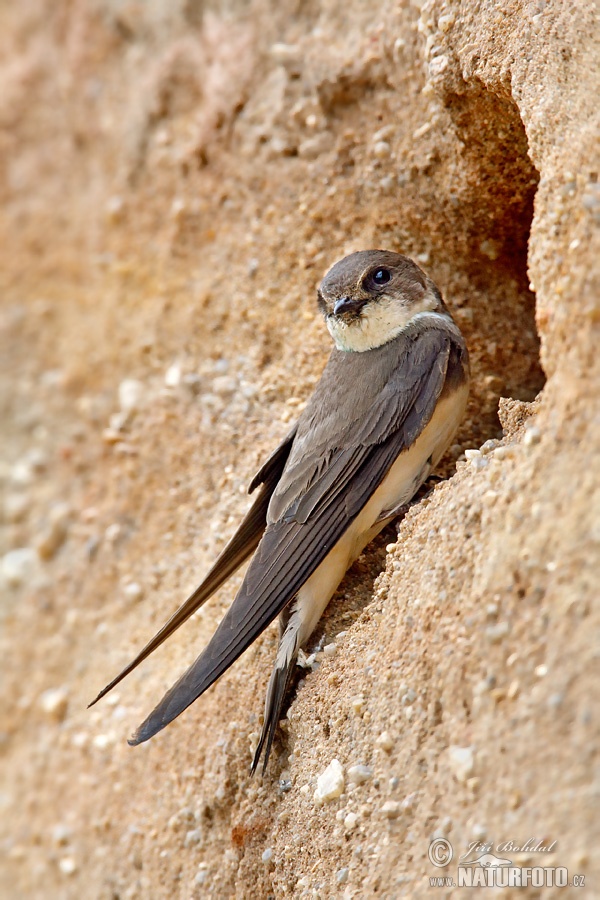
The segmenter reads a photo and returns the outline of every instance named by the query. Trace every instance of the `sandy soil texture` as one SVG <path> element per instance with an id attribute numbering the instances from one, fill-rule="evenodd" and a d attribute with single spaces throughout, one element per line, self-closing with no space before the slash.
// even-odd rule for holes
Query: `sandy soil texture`
<path id="1" fill-rule="evenodd" d="M 598 587 L 600 571 L 599 356 L 598 28 L 589 2 L 451 0 L 230 2 L 101 0 L 25 0 L 0 6 L 0 676 L 0 897 L 73 900 L 171 898 L 373 898 L 474 896 L 470 888 L 430 887 L 430 877 L 457 878 L 457 860 L 474 843 L 517 866 L 561 866 L 586 879 L 587 888 L 499 888 L 494 897 L 594 896 L 600 891 L 598 803 Z M 85 706 L 197 584 L 249 505 L 246 487 L 256 468 L 288 430 L 321 373 L 331 343 L 316 308 L 315 286 L 333 261 L 354 249 L 382 246 L 412 255 L 439 284 L 469 344 L 474 378 L 468 413 L 440 471 L 447 478 L 364 553 L 341 585 L 312 641 L 265 779 L 247 774 L 277 637 L 271 628 L 205 697 L 153 741 L 132 750 L 125 740 L 210 637 L 241 580 L 239 575 L 161 649 L 92 711 Z M 334 798 L 315 800 L 316 779 L 335 761 Z M 432 840 L 449 840 L 455 858 L 437 868 L 427 855 Z M 529 838 L 553 847 L 534 852 Z"/>

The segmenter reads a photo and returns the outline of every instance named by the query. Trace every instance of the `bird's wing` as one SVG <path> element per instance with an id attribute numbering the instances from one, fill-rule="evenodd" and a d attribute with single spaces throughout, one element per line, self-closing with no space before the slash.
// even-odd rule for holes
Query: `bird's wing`
<path id="1" fill-rule="evenodd" d="M 89 706 L 93 705 L 104 696 L 156 649 L 199 608 L 209 599 L 252 553 L 258 545 L 266 527 L 266 517 L 271 496 L 280 477 L 291 448 L 295 432 L 295 427 L 277 448 L 257 473 L 250 486 L 250 492 L 261 484 L 261 489 L 254 502 L 238 529 L 221 553 L 203 581 L 192 594 L 176 611 L 139 653 L 96 697 Z"/>
<path id="2" fill-rule="evenodd" d="M 331 452 L 325 462 L 315 459 L 313 463 L 316 474 L 303 494 L 294 498 L 278 521 L 268 525 L 250 565 L 238 594 L 203 653 L 179 679 L 135 733 L 129 743 L 134 745 L 149 739 L 179 715 L 225 672 L 287 605 L 302 585 L 323 560 L 349 526 L 382 481 L 399 453 L 411 446 L 432 415 L 444 385 L 451 346 L 450 337 L 442 331 L 436 341 L 429 341 L 427 364 L 420 367 L 420 378 L 413 377 L 414 356 L 408 351 L 393 379 L 400 396 L 389 401 L 401 415 L 388 415 L 389 425 L 383 431 L 378 428 L 379 441 L 375 444 L 349 442 L 348 446 Z"/>

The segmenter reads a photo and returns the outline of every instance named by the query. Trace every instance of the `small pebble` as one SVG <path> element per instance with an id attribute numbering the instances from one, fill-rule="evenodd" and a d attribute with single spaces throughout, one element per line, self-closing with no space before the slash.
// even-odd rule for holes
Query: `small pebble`
<path id="1" fill-rule="evenodd" d="M 383 815 L 389 819 L 394 819 L 399 817 L 402 811 L 402 807 L 399 801 L 386 801 L 381 808 Z"/>
<path id="2" fill-rule="evenodd" d="M 377 141 L 373 147 L 373 153 L 376 157 L 381 159 L 385 158 L 389 156 L 391 152 L 391 148 L 390 144 L 386 141 Z"/>
<path id="3" fill-rule="evenodd" d="M 349 768 L 347 773 L 349 782 L 356 784 L 361 784 L 373 777 L 373 768 L 369 766 L 361 764 L 359 764 Z"/>
<path id="4" fill-rule="evenodd" d="M 114 543 L 120 535 L 121 531 L 121 525 L 118 523 L 113 523 L 105 528 L 105 536 L 106 540 L 110 543 Z"/>
<path id="5" fill-rule="evenodd" d="M 349 875 L 349 867 L 345 867 L 338 870 L 336 874 L 336 882 L 339 884 L 343 884 L 347 883 Z"/>
<path id="6" fill-rule="evenodd" d="M 510 685 L 507 691 L 507 695 L 509 699 L 514 699 L 518 695 L 520 686 L 518 680 L 513 680 Z"/>
<path id="7" fill-rule="evenodd" d="M 302 54 L 301 50 L 297 45 L 287 44 L 280 42 L 276 42 L 271 45 L 270 52 L 273 59 L 276 64 L 284 66 L 291 63 L 298 63 L 302 58 Z"/>
<path id="8" fill-rule="evenodd" d="M 93 746 L 98 749 L 103 750 L 114 744 L 116 742 L 116 738 L 115 734 L 111 732 L 112 733 L 98 734 L 93 738 Z"/>
<path id="9" fill-rule="evenodd" d="M 74 874 L 77 870 L 77 864 L 74 858 L 69 856 L 70 857 L 64 857 L 59 860 L 59 868 L 62 873 L 69 876 Z"/>
<path id="10" fill-rule="evenodd" d="M 201 831 L 198 829 L 192 829 L 187 832 L 185 836 L 184 843 L 185 847 L 193 846 L 199 844 L 201 840 Z"/>
<path id="11" fill-rule="evenodd" d="M 387 141 L 394 133 L 396 129 L 396 125 L 391 123 L 384 126 L 377 131 L 373 136 L 373 142 L 376 143 L 380 141 Z"/>
<path id="12" fill-rule="evenodd" d="M 55 504 L 51 509 L 45 526 L 41 532 L 36 538 L 35 543 L 36 549 L 40 557 L 45 560 L 51 559 L 63 543 L 66 538 L 68 532 L 69 522 L 71 515 L 71 508 L 67 503 L 61 502 Z"/>
<path id="13" fill-rule="evenodd" d="M 343 821 L 346 832 L 350 832 L 354 830 L 358 824 L 359 818 L 357 814 L 353 812 L 349 812 L 345 817 Z"/>
<path id="14" fill-rule="evenodd" d="M 486 627 L 485 632 L 486 636 L 490 643 L 495 644 L 500 643 L 508 634 L 510 629 L 508 623 L 504 621 Z"/>
<path id="15" fill-rule="evenodd" d="M 538 428 L 534 426 L 526 427 L 525 433 L 523 438 L 523 442 L 525 446 L 531 446 L 535 445 L 539 443 L 541 439 L 541 433 Z"/>
<path id="16" fill-rule="evenodd" d="M 358 695 L 350 698 L 350 703 L 351 707 L 355 714 L 360 715 L 364 714 L 365 704 L 365 699 L 363 695 Z"/>
<path id="17" fill-rule="evenodd" d="M 66 689 L 61 687 L 46 690 L 41 695 L 39 699 L 40 708 L 51 718 L 57 721 L 62 721 L 66 715 L 68 704 L 68 695 Z"/>
<path id="18" fill-rule="evenodd" d="M 66 846 L 71 840 L 73 833 L 72 829 L 68 826 L 64 824 L 57 824 L 52 830 L 52 841 L 58 846 Z"/>
<path id="19" fill-rule="evenodd" d="M 138 410 L 141 404 L 145 390 L 143 383 L 135 379 L 125 379 L 119 384 L 118 391 L 119 405 L 122 412 L 127 413 L 132 413 Z"/>
<path id="20" fill-rule="evenodd" d="M 143 595 L 143 588 L 139 583 L 135 582 L 130 582 L 124 586 L 123 591 L 127 598 L 133 601 L 140 600 Z"/>
<path id="21" fill-rule="evenodd" d="M 173 363 L 166 371 L 164 380 L 165 382 L 165 387 L 174 388 L 180 385 L 182 378 L 182 370 L 179 363 Z"/>
<path id="22" fill-rule="evenodd" d="M 273 857 L 273 850 L 270 848 L 266 848 L 262 854 L 261 859 L 263 863 L 268 864 L 270 863 Z"/>
<path id="23" fill-rule="evenodd" d="M 317 779 L 317 787 L 315 793 L 315 800 L 319 801 L 328 802 L 337 798 L 343 793 L 345 784 L 343 767 L 337 759 L 333 759 L 329 765 Z"/>
<path id="24" fill-rule="evenodd" d="M 376 745 L 386 753 L 390 753 L 394 746 L 394 742 L 389 732 L 385 731 L 376 739 Z"/>
<path id="25" fill-rule="evenodd" d="M 448 14 L 444 14 L 439 16 L 438 21 L 438 29 L 443 33 L 448 32 L 454 23 L 455 19 L 454 14 L 450 13 Z"/>
<path id="26" fill-rule="evenodd" d="M 35 574 L 39 564 L 39 556 L 33 548 L 25 547 L 12 550 L 5 554 L 0 561 L 0 573 L 8 585 L 12 587 L 17 587 L 31 580 Z"/>
<path id="27" fill-rule="evenodd" d="M 324 655 L 330 657 L 334 655 L 336 651 L 336 644 L 332 642 L 324 646 L 323 651 Z"/>
<path id="28" fill-rule="evenodd" d="M 448 753 L 450 769 L 456 778 L 460 783 L 465 783 L 469 777 L 473 774 L 475 761 L 474 752 L 472 746 L 464 747 L 454 746 L 449 746 Z"/>
<path id="29" fill-rule="evenodd" d="M 491 439 L 484 442 L 480 449 L 481 454 L 487 454 L 497 449 L 499 445 L 499 441 L 495 439 Z"/>
<path id="30" fill-rule="evenodd" d="M 307 138 L 301 142 L 298 148 L 298 155 L 303 158 L 308 159 L 314 159 L 333 148 L 333 141 L 330 132 L 320 132 L 320 133 Z"/>
<path id="31" fill-rule="evenodd" d="M 34 473 L 30 464 L 25 460 L 20 460 L 12 467 L 10 475 L 11 480 L 14 484 L 22 487 L 31 484 L 34 478 Z"/>
<path id="32" fill-rule="evenodd" d="M 493 454 L 495 459 L 500 460 L 511 458 L 514 454 L 514 449 L 512 446 L 502 445 L 497 447 Z"/>

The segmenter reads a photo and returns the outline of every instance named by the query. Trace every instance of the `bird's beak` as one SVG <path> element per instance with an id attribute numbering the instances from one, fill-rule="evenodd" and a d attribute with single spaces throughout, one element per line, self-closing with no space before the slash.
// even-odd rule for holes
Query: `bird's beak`
<path id="1" fill-rule="evenodd" d="M 355 299 L 346 296 L 338 299 L 335 303 L 333 310 L 334 315 L 337 315 L 345 313 L 355 313 L 360 311 L 366 302 L 361 299 Z"/>

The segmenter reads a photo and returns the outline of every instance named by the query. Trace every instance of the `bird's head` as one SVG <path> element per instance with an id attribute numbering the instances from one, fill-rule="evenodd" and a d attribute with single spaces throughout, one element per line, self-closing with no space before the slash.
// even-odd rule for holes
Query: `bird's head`
<path id="1" fill-rule="evenodd" d="M 382 250 L 367 250 L 353 253 L 334 264 L 324 277 L 318 289 L 318 303 L 337 348 L 341 350 L 360 352 L 382 346 L 398 336 L 418 314 L 448 314 L 439 291 L 429 277 L 410 259 L 394 252 Z"/>

